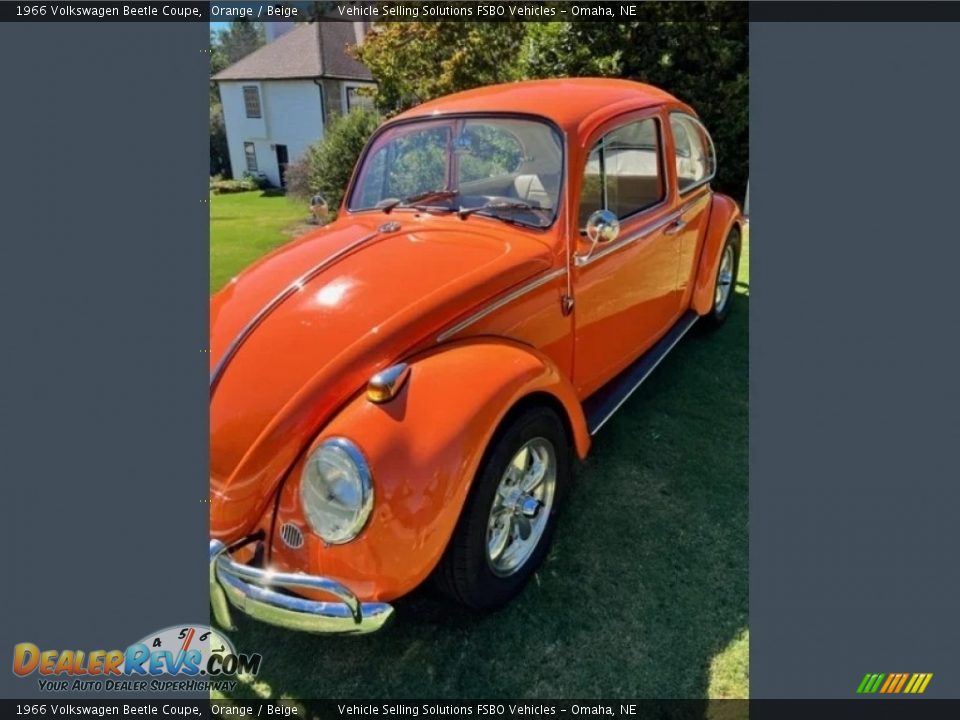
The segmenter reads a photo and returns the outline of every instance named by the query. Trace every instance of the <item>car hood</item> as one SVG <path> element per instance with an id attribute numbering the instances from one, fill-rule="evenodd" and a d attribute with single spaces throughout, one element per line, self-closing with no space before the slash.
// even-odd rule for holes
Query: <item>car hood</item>
<path id="1" fill-rule="evenodd" d="M 229 542 L 253 530 L 284 475 L 337 409 L 360 390 L 371 375 L 433 339 L 438 331 L 498 294 L 551 267 L 551 249 L 534 234 L 489 226 L 493 221 L 462 221 L 453 217 L 390 216 L 389 224 L 381 214 L 344 220 L 275 251 L 235 278 L 211 299 L 210 336 L 211 399 L 210 430 L 211 534 Z"/>

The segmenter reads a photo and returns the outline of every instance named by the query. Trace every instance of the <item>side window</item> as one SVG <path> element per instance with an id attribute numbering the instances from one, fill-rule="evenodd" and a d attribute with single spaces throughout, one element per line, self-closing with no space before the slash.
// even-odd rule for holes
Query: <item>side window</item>
<path id="1" fill-rule="evenodd" d="M 671 114 L 670 121 L 674 140 L 676 165 L 678 180 L 678 188 L 681 193 L 710 180 L 715 175 L 716 161 L 711 143 L 701 124 L 687 115 Z"/>
<path id="2" fill-rule="evenodd" d="M 586 163 L 580 209 L 580 227 L 584 227 L 587 219 L 592 212 L 603 208 L 611 210 L 621 219 L 661 202 L 665 195 L 660 164 L 660 144 L 657 119 L 647 118 L 621 127 L 605 135 L 593 148 Z"/>

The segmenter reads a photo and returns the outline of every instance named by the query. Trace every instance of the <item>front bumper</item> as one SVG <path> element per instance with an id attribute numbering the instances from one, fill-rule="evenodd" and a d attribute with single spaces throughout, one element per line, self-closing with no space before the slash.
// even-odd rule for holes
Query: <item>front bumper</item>
<path id="1" fill-rule="evenodd" d="M 278 573 L 238 563 L 231 558 L 228 548 L 220 541 L 210 540 L 210 589 L 213 614 L 218 623 L 226 629 L 234 629 L 229 605 L 254 618 L 269 624 L 305 632 L 339 634 L 367 633 L 380 629 L 393 615 L 393 607 L 385 603 L 362 603 L 348 588 L 331 579 L 298 573 Z M 312 601 L 295 595 L 278 592 L 272 588 L 320 590 L 337 598 L 339 602 Z"/>

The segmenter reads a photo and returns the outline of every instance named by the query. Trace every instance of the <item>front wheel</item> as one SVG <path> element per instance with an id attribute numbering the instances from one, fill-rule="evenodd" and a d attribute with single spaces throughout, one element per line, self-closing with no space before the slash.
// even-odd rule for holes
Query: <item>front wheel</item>
<path id="1" fill-rule="evenodd" d="M 740 250 L 740 235 L 737 228 L 733 228 L 728 235 L 722 252 L 714 286 L 713 304 L 710 311 L 704 318 L 710 326 L 716 327 L 723 323 L 730 311 L 733 295 L 735 291 L 739 266 Z"/>
<path id="2" fill-rule="evenodd" d="M 571 454 L 563 424 L 554 411 L 539 406 L 520 413 L 507 423 L 495 437 L 483 460 L 453 536 L 438 569 L 437 579 L 441 589 L 459 603 L 477 610 L 487 611 L 501 607 L 518 594 L 540 565 L 549 550 L 559 505 L 569 481 L 571 470 Z"/>

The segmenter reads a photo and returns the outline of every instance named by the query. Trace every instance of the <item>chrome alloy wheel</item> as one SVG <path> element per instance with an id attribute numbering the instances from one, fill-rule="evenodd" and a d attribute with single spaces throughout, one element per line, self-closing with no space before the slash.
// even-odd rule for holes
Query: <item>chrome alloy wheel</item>
<path id="1" fill-rule="evenodd" d="M 501 577 L 511 576 L 526 562 L 537 546 L 547 526 L 554 501 L 557 475 L 556 453 L 552 443 L 545 438 L 537 437 L 526 442 L 513 457 L 500 481 L 488 519 L 486 553 L 488 563 L 493 573 Z"/>
<path id="2" fill-rule="evenodd" d="M 733 246 L 729 243 L 724 249 L 716 284 L 714 308 L 717 313 L 722 313 L 725 308 L 730 296 L 732 289 L 735 256 Z"/>

